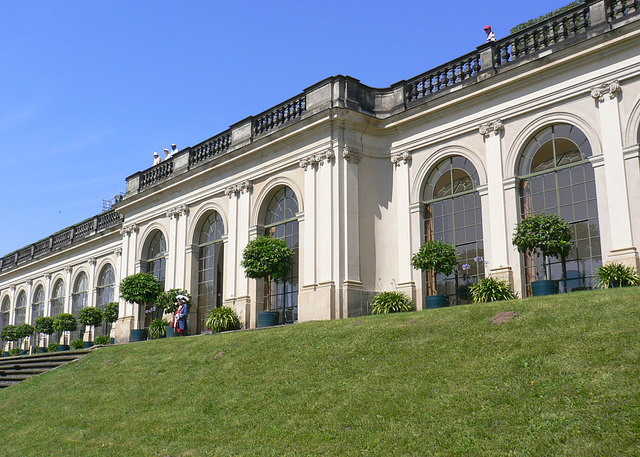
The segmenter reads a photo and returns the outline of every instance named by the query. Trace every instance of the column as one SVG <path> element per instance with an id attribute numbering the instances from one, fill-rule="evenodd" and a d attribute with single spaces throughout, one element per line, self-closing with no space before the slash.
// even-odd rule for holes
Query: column
<path id="1" fill-rule="evenodd" d="M 411 225 L 410 194 L 410 175 L 411 153 L 407 151 L 391 153 L 391 161 L 394 166 L 394 196 L 397 215 L 398 263 L 398 281 L 397 285 L 398 291 L 404 293 L 415 301 L 415 282 L 413 276 L 414 269 L 411 264 L 412 249 L 411 245 L 412 235 Z"/>
<path id="2" fill-rule="evenodd" d="M 611 81 L 591 89 L 591 95 L 594 99 L 597 107 L 600 121 L 600 130 L 604 163 L 604 170 L 609 217 L 611 248 L 608 254 L 603 252 L 605 259 L 618 261 L 636 266 L 637 262 L 637 251 L 633 242 L 628 191 L 624 156 L 622 146 L 622 131 L 620 119 L 619 97 L 621 93 L 621 87 L 618 81 Z"/>
<path id="3" fill-rule="evenodd" d="M 489 275 L 512 283 L 512 271 L 509 262 L 508 249 L 510 242 L 508 235 L 505 207 L 505 197 L 503 183 L 503 169 L 502 134 L 504 126 L 500 119 L 479 126 L 479 132 L 483 135 L 485 146 L 487 177 L 487 198 L 482 198 L 483 207 L 488 203 L 488 218 L 483 210 L 483 236 L 489 235 L 488 242 L 485 247 L 485 258 L 489 263 Z"/>

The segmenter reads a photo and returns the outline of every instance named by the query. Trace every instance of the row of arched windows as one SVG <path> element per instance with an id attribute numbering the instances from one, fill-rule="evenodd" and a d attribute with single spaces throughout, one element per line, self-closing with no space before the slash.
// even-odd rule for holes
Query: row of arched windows
<path id="1" fill-rule="evenodd" d="M 46 306 L 45 287 L 41 284 L 37 284 L 34 290 L 31 301 L 31 310 L 29 323 L 33 324 L 35 319 L 48 315 L 54 317 L 65 312 L 66 295 L 65 280 L 59 277 L 53 284 L 50 295 L 51 311 L 47 313 Z M 115 283 L 115 273 L 112 264 L 106 264 L 101 270 L 98 277 L 96 289 L 96 307 L 103 309 L 106 304 L 114 301 Z M 88 305 L 89 295 L 89 283 L 87 274 L 82 270 L 75 279 L 71 294 L 71 313 L 77 317 L 81 309 Z M 21 289 L 16 297 L 14 325 L 20 325 L 27 322 L 27 293 Z M 10 323 L 11 299 L 6 295 L 0 306 L 0 329 Z M 72 340 L 79 337 L 79 330 L 71 334 Z M 96 335 L 102 334 L 102 329 L 96 329 Z"/>
<path id="2" fill-rule="evenodd" d="M 526 145 L 519 166 L 519 196 L 521 217 L 541 212 L 557 214 L 570 224 L 574 248 L 564 263 L 554 258 L 550 266 L 553 278 L 566 278 L 560 282 L 560 290 L 569 291 L 593 287 L 596 268 L 602 263 L 594 171 L 589 159 L 592 154 L 591 146 L 583 132 L 570 124 L 556 124 L 540 130 Z M 452 156 L 438 163 L 428 176 L 423 193 L 424 215 L 424 238 L 455 244 L 461 259 L 461 268 L 448 277 L 427 278 L 426 290 L 448 296 L 451 304 L 468 303 L 470 299 L 468 287 L 484 276 L 486 260 L 484 256 L 480 197 L 477 189 L 479 182 L 477 172 L 470 161 L 460 156 Z M 526 286 L 543 274 L 540 259 L 534 256 L 525 256 L 524 273 Z"/>

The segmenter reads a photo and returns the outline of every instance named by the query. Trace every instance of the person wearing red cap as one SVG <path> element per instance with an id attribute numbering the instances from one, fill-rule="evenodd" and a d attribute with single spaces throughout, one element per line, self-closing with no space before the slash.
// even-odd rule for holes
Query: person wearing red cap
<path id="1" fill-rule="evenodd" d="M 487 36 L 487 42 L 495 42 L 496 40 L 496 36 L 494 32 L 493 33 L 490 25 L 488 25 L 484 27 L 484 31 L 486 32 Z"/>

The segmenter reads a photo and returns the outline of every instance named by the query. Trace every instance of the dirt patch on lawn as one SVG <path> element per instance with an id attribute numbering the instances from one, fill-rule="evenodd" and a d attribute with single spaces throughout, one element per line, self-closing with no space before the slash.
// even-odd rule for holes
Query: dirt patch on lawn
<path id="1" fill-rule="evenodd" d="M 518 313 L 515 311 L 510 311 L 506 312 L 502 312 L 497 314 L 493 316 L 491 320 L 491 324 L 494 325 L 501 324 L 509 321 L 518 316 Z"/>

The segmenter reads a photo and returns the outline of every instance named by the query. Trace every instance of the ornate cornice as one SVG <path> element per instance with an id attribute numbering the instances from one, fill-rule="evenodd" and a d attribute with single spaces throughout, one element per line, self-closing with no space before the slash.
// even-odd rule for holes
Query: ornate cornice
<path id="1" fill-rule="evenodd" d="M 248 193 L 253 187 L 252 180 L 245 180 L 241 182 L 230 186 L 225 189 L 225 194 L 230 197 L 233 196 L 238 196 L 242 193 Z"/>
<path id="2" fill-rule="evenodd" d="M 345 145 L 342 152 L 342 156 L 347 162 L 357 164 L 361 161 L 363 155 L 362 152 L 357 151 L 352 149 Z"/>
<path id="3" fill-rule="evenodd" d="M 68 265 L 64 267 L 66 273 L 67 273 L 71 274 L 73 270 L 73 266 L 69 265 Z"/>
<path id="4" fill-rule="evenodd" d="M 412 159 L 410 151 L 402 151 L 404 152 L 399 152 L 391 154 L 391 161 L 396 167 L 405 164 L 405 165 L 410 163 Z"/>
<path id="5" fill-rule="evenodd" d="M 121 248 L 117 248 L 114 250 L 114 254 L 118 257 L 120 257 L 122 254 L 122 250 Z"/>
<path id="6" fill-rule="evenodd" d="M 126 225 L 124 226 L 120 229 L 120 233 L 123 235 L 131 235 L 131 233 L 138 232 L 139 228 L 138 224 L 133 223 L 133 224 Z"/>
<path id="7" fill-rule="evenodd" d="M 605 96 L 608 95 L 610 99 L 614 99 L 621 92 L 621 88 L 620 84 L 618 80 L 614 80 L 614 81 L 602 84 L 596 87 L 590 89 L 590 94 L 596 101 L 601 102 L 605 101 Z"/>
<path id="8" fill-rule="evenodd" d="M 323 152 L 319 153 L 312 154 L 302 159 L 300 159 L 299 164 L 300 168 L 308 169 L 308 167 L 317 167 L 324 164 L 325 162 L 328 163 L 335 158 L 334 150 L 330 148 Z"/>
<path id="9" fill-rule="evenodd" d="M 87 259 L 87 261 L 91 266 L 95 266 L 97 262 L 97 259 L 95 257 L 91 257 Z"/>
<path id="10" fill-rule="evenodd" d="M 46 273 L 45 272 L 44 277 L 46 280 L 50 280 L 52 276 L 51 273 Z"/>
<path id="11" fill-rule="evenodd" d="M 27 285 L 31 286 L 33 283 L 33 279 L 27 279 L 26 282 Z"/>
<path id="12" fill-rule="evenodd" d="M 480 134 L 486 137 L 493 133 L 497 135 L 504 129 L 504 123 L 499 119 L 497 120 L 482 124 L 478 127 Z"/>

